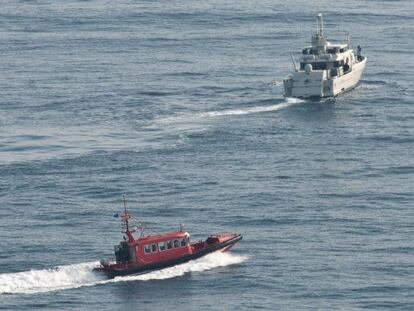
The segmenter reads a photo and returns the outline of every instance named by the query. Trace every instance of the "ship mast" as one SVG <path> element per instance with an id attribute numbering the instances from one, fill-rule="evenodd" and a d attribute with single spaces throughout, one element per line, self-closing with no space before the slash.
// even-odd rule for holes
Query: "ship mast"
<path id="1" fill-rule="evenodd" d="M 126 227 L 126 231 L 129 231 L 129 224 L 128 220 L 130 217 L 131 216 L 127 213 L 126 198 L 124 194 L 123 196 L 124 210 L 123 219 Z"/>
<path id="2" fill-rule="evenodd" d="M 126 197 L 127 196 L 123 195 L 124 209 L 124 211 L 121 217 L 125 231 L 123 232 L 127 235 L 128 239 L 128 242 L 132 242 L 135 241 L 135 240 L 132 234 L 136 230 L 129 230 L 129 220 L 131 217 L 127 210 Z"/>
<path id="3" fill-rule="evenodd" d="M 323 17 L 321 13 L 319 13 L 317 17 L 317 31 L 321 37 L 322 36 L 324 35 Z"/>
<path id="4" fill-rule="evenodd" d="M 326 47 L 327 41 L 324 33 L 323 16 L 320 12 L 317 17 L 317 23 L 316 32 L 312 37 L 312 47 L 316 50 L 318 55 L 323 54 L 326 52 Z"/>

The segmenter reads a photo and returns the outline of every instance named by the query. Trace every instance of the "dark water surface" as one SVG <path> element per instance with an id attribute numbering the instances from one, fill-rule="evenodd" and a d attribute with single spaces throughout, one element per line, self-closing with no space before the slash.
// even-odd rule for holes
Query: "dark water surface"
<path id="1" fill-rule="evenodd" d="M 359 0 L 333 3 L 329 1 L 146 1 L 2 0 L 0 18 L 0 309 L 15 310 L 220 310 L 383 309 L 414 310 L 414 218 L 413 201 L 414 179 L 414 73 L 413 52 L 414 8 L 411 1 Z M 121 197 L 127 192 L 131 211 L 147 223 L 150 232 L 174 230 L 181 221 L 196 240 L 216 231 L 243 232 L 244 240 L 229 254 L 215 254 L 200 260 L 150 274 L 106 281 L 90 271 L 99 259 L 112 256 L 112 247 L 121 237 L 117 220 L 111 216 L 122 207 Z M 324 12 L 328 38 L 344 39 L 347 30 L 369 59 L 360 87 L 334 101 L 314 102 L 283 99 L 281 80 L 293 69 L 289 55 L 308 44 L 315 27 L 315 13 Z"/>

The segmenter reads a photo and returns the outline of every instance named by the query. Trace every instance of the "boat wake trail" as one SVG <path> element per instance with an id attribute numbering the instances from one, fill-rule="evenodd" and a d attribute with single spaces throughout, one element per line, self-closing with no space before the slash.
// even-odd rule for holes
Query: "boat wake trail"
<path id="1" fill-rule="evenodd" d="M 269 106 L 262 106 L 246 108 L 238 109 L 230 109 L 226 110 L 218 111 L 205 112 L 200 114 L 201 117 L 215 117 L 220 116 L 241 115 L 274 111 L 278 111 L 303 102 L 305 101 L 299 99 L 293 98 L 287 98 L 285 102 Z"/>
<path id="2" fill-rule="evenodd" d="M 108 280 L 103 275 L 93 272 L 92 269 L 100 264 L 97 262 L 81 263 L 43 270 L 35 270 L 16 273 L 4 274 L 0 274 L 0 294 L 30 294 L 97 285 L 101 284 L 134 281 L 144 281 L 168 279 L 181 276 L 187 273 L 194 272 L 200 272 L 219 267 L 227 266 L 241 263 L 248 259 L 246 256 L 240 256 L 228 253 L 217 252 L 205 256 L 199 259 L 168 268 L 144 274 L 120 277 Z"/>
<path id="3" fill-rule="evenodd" d="M 42 270 L 34 270 L 16 273 L 0 274 L 0 294 L 4 294 L 27 293 L 27 294 L 51 291 L 70 288 L 77 288 L 89 284 L 93 284 L 104 280 L 104 277 L 92 272 L 93 268 L 99 265 L 99 262 L 90 262 L 88 263 L 84 263 L 62 266 L 54 268 Z"/>
<path id="4" fill-rule="evenodd" d="M 153 123 L 146 127 L 151 128 L 163 128 L 168 125 L 169 131 L 171 131 L 171 126 L 177 130 L 185 130 L 192 129 L 200 127 L 200 121 L 210 118 L 231 116 L 244 115 L 267 112 L 273 112 L 277 111 L 296 105 L 306 102 L 300 99 L 294 98 L 287 98 L 281 103 L 268 106 L 260 106 L 250 107 L 235 109 L 228 109 L 195 113 L 187 113 L 179 114 L 174 116 L 155 119 Z"/>

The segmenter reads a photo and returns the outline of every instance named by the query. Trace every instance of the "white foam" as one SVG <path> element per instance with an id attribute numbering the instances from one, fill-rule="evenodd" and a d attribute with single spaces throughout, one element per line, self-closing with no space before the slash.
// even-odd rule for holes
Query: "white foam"
<path id="1" fill-rule="evenodd" d="M 270 112 L 278 111 L 304 102 L 306 101 L 296 98 L 286 98 L 284 102 L 272 105 L 266 106 L 260 106 L 250 107 L 235 109 L 228 109 L 220 110 L 189 114 L 188 113 L 169 117 L 157 119 L 155 121 L 156 124 L 174 124 L 175 126 L 183 123 L 190 127 L 192 123 L 197 123 L 200 119 L 217 117 L 237 115 L 245 115 L 257 113 Z"/>
<path id="2" fill-rule="evenodd" d="M 383 85 L 377 84 L 370 84 L 362 83 L 357 87 L 360 89 L 364 89 L 373 90 L 378 89 L 383 87 Z"/>
<path id="3" fill-rule="evenodd" d="M 260 106 L 238 109 L 231 109 L 219 111 L 214 111 L 202 113 L 201 112 L 200 116 L 205 117 L 229 116 L 232 115 L 244 115 L 248 114 L 265 112 L 278 111 L 303 102 L 305 101 L 299 99 L 293 98 L 286 98 L 286 102 L 273 105 L 269 106 Z"/>
<path id="4" fill-rule="evenodd" d="M 63 266 L 42 270 L 34 270 L 16 273 L 0 274 L 0 294 L 7 293 L 34 293 L 69 288 L 78 287 L 86 283 L 96 282 L 103 279 L 98 275 L 91 271 L 94 267 L 99 265 L 99 262 L 90 262 Z"/>
<path id="5" fill-rule="evenodd" d="M 225 253 L 217 252 L 205 256 L 199 259 L 168 268 L 138 275 L 119 277 L 107 280 L 103 275 L 92 272 L 93 268 L 100 264 L 97 262 L 84 263 L 62 266 L 56 268 L 41 270 L 34 270 L 16 273 L 0 274 L 0 294 L 16 294 L 20 293 L 29 294 L 90 286 L 109 283 L 119 282 L 160 280 L 178 277 L 190 272 L 200 272 L 219 267 L 242 263 L 248 257 Z"/>
<path id="6" fill-rule="evenodd" d="M 283 81 L 279 81 L 275 80 L 276 81 L 272 81 L 271 85 L 274 86 L 274 87 L 283 85 Z"/>
<path id="7" fill-rule="evenodd" d="M 239 256 L 226 252 L 227 253 L 219 252 L 215 252 L 193 261 L 179 265 L 164 269 L 140 275 L 133 276 L 119 277 L 116 278 L 105 282 L 113 282 L 126 281 L 137 280 L 142 281 L 157 280 L 173 278 L 178 277 L 190 272 L 200 272 L 208 270 L 219 267 L 227 266 L 244 262 L 248 258 L 245 256 Z"/>

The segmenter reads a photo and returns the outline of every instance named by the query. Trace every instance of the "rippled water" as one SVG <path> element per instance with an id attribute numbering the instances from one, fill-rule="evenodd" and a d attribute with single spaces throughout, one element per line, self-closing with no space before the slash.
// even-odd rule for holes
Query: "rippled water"
<path id="1" fill-rule="evenodd" d="M 112 310 L 116 309 L 163 310 L 171 307 L 181 310 L 215 310 L 386 309 L 413 310 L 413 262 L 414 108 L 413 21 L 414 11 L 411 1 L 362 0 L 333 3 L 329 1 L 145 1 L 3 0 L 0 15 L 0 310 Z M 195 241 L 217 231 L 241 232 L 245 238 L 228 254 L 214 254 L 187 264 L 144 275 L 106 281 L 90 271 L 99 259 L 111 256 L 112 247 L 121 237 L 117 220 L 111 216 L 121 208 L 123 193 L 128 194 L 130 210 L 147 224 L 149 233 L 172 230 L 183 222 Z M 359 88 L 332 101 L 313 102 L 283 98 L 281 81 L 292 69 L 290 54 L 309 44 L 317 12 L 324 12 L 327 37 L 344 39 L 348 30 L 355 45 L 360 44 L 369 60 Z"/>

